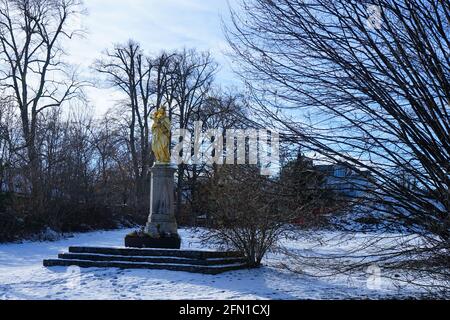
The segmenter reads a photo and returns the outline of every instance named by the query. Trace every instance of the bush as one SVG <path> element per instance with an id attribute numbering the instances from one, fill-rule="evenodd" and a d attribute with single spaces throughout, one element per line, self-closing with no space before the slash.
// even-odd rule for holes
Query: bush
<path id="1" fill-rule="evenodd" d="M 56 233 L 83 232 L 104 229 L 115 229 L 121 227 L 131 227 L 136 225 L 145 223 L 147 217 L 147 213 L 137 211 L 133 208 L 126 206 L 108 206 L 100 204 L 90 203 L 92 204 L 55 201 L 49 204 L 48 209 L 44 212 L 37 214 L 31 210 L 32 206 L 29 202 L 29 198 L 3 194 L 0 198 L 0 242 L 10 242 L 25 239 L 50 240 L 57 239 Z"/>
<path id="2" fill-rule="evenodd" d="M 114 229 L 125 226 L 130 226 L 142 222 L 142 217 L 133 214 L 133 210 L 125 206 L 116 207 L 112 207 L 99 204 L 85 204 L 83 203 L 75 205 L 68 203 L 60 206 L 53 217 L 52 225 L 62 232 L 83 232 L 102 229 Z"/>
<path id="3" fill-rule="evenodd" d="M 222 166 L 211 183 L 208 196 L 210 205 L 208 217 L 209 228 L 202 232 L 202 238 L 204 242 L 212 243 L 238 251 L 245 255 L 249 267 L 256 267 L 260 266 L 262 259 L 268 250 L 273 249 L 282 235 L 290 227 L 289 222 L 293 219 L 289 214 L 278 209 L 278 198 L 276 194 L 276 184 L 267 177 L 260 175 L 258 168 L 250 166 Z"/>

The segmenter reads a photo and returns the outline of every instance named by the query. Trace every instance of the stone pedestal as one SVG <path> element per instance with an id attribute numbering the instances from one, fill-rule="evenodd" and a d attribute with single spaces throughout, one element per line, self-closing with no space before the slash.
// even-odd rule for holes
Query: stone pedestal
<path id="1" fill-rule="evenodd" d="M 125 247 L 151 248 L 162 248 L 179 249 L 181 241 L 177 231 L 177 225 L 174 212 L 174 174 L 177 169 L 169 164 L 155 164 L 151 169 L 151 183 L 150 206 L 150 212 L 148 220 L 143 233 L 136 232 L 125 237 Z"/>
<path id="2" fill-rule="evenodd" d="M 152 237 L 169 236 L 173 236 L 178 235 L 177 230 L 177 225 L 174 213 L 174 174 L 177 168 L 164 164 L 155 164 L 151 170 L 151 185 L 150 208 L 150 214 L 147 224 L 145 228 L 145 232 Z"/>

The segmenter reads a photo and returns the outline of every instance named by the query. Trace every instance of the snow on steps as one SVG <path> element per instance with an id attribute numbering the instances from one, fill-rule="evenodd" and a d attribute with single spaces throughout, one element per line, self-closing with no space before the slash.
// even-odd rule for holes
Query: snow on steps
<path id="1" fill-rule="evenodd" d="M 120 248 L 82 247 L 69 247 L 69 253 L 65 253 L 59 254 L 59 259 L 48 259 L 43 262 L 45 267 L 60 266 L 65 266 L 94 267 L 105 268 L 109 267 L 129 269 L 163 269 L 177 271 L 182 271 L 211 274 L 216 274 L 228 271 L 246 268 L 245 260 L 238 252 L 198 251 L 188 250 L 154 249 Z"/>
<path id="2" fill-rule="evenodd" d="M 182 264 L 205 265 L 219 265 L 241 263 L 245 263 L 245 259 L 241 258 L 221 258 L 199 259 L 193 259 L 176 257 L 164 256 L 153 257 L 147 256 L 131 256 L 113 255 L 93 254 L 89 254 L 81 253 L 83 254 L 71 253 L 64 253 L 58 255 L 59 259 L 72 260 L 80 260 L 103 261 L 112 261 L 135 262 L 158 263 Z"/>

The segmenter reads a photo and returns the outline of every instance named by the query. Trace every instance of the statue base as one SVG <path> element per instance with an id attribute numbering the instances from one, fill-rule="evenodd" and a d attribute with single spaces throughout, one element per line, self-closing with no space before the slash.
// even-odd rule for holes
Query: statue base
<path id="1" fill-rule="evenodd" d="M 181 240 L 179 236 L 168 237 L 158 238 L 154 238 L 146 234 L 141 235 L 127 235 L 125 238 L 125 247 L 134 248 L 148 248 L 171 249 L 180 249 L 181 244 Z"/>
<path id="2" fill-rule="evenodd" d="M 177 169 L 169 164 L 156 163 L 151 169 L 151 184 L 150 207 L 150 212 L 148 220 L 143 233 L 129 235 L 125 240 L 126 247 L 151 248 L 164 248 L 179 249 L 181 240 L 177 231 L 177 225 L 174 212 L 174 175 Z"/>

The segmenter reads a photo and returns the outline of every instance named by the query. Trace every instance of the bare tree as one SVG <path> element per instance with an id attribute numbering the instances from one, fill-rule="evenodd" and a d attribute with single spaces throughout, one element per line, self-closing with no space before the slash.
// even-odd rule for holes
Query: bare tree
<path id="1" fill-rule="evenodd" d="M 117 158 L 120 151 L 120 143 L 121 139 L 118 135 L 114 120 L 109 117 L 105 116 L 95 124 L 91 132 L 92 138 L 91 142 L 98 160 L 96 164 L 97 174 L 99 196 L 105 204 L 113 202 L 113 189 L 111 191 L 113 174 L 117 165 L 121 166 L 120 159 L 119 162 Z M 125 183 L 123 187 L 127 187 Z"/>
<path id="2" fill-rule="evenodd" d="M 105 51 L 104 57 L 96 62 L 94 67 L 99 72 L 106 75 L 110 85 L 122 91 L 127 97 L 124 103 L 129 112 L 125 114 L 131 116 L 126 120 L 128 128 L 128 143 L 132 159 L 135 182 L 135 193 L 137 204 L 141 205 L 147 202 L 148 194 L 149 168 L 153 164 L 154 158 L 150 145 L 151 134 L 149 125 L 151 112 L 162 105 L 167 97 L 167 89 L 169 85 L 170 55 L 164 53 L 153 59 L 144 54 L 139 44 L 130 40 L 126 45 L 116 45 L 112 51 Z"/>
<path id="3" fill-rule="evenodd" d="M 37 212 L 43 204 L 42 186 L 40 176 L 41 167 L 39 155 L 40 151 L 36 141 L 37 128 L 40 114 L 48 109 L 61 106 L 65 102 L 75 97 L 82 84 L 76 78 L 74 73 L 69 71 L 62 58 L 64 54 L 62 47 L 62 39 L 72 39 L 79 31 L 71 29 L 72 19 L 83 11 L 79 0 L 1 0 L 0 5 L 0 58 L 2 62 L 0 69 L 1 88 L 14 99 L 14 104 L 19 109 L 23 136 L 26 145 L 29 174 Z"/>
<path id="4" fill-rule="evenodd" d="M 20 158 L 17 156 L 21 149 L 21 136 L 18 124 L 19 124 L 19 120 L 15 112 L 15 108 L 9 99 L 0 99 L 0 183 L 2 192 L 9 192 L 20 191 L 16 190 L 14 181 L 16 174 L 18 174 L 17 170 L 20 166 Z"/>
<path id="5" fill-rule="evenodd" d="M 287 139 L 302 146 L 311 153 L 316 152 L 322 158 L 360 172 L 364 170 L 370 172 L 372 188 L 361 197 L 366 203 L 365 210 L 379 212 L 383 220 L 412 232 L 420 234 L 427 244 L 424 248 L 411 251 L 402 249 L 387 251 L 385 256 L 411 253 L 410 258 L 427 260 L 448 267 L 450 224 L 450 127 L 449 53 L 450 2 L 434 0 L 401 1 L 381 0 L 366 1 L 346 0 L 242 0 L 244 11 L 232 11 L 232 25 L 228 28 L 227 36 L 240 62 L 240 74 L 246 79 L 262 117 L 284 131 Z M 399 168 L 402 173 L 399 180 Z"/>
<path id="6" fill-rule="evenodd" d="M 217 67 L 209 52 L 197 52 L 194 50 L 185 50 L 175 55 L 175 66 L 174 75 L 172 78 L 172 95 L 175 103 L 170 110 L 170 116 L 175 125 L 183 129 L 193 128 L 194 122 L 199 120 L 198 115 L 205 102 L 209 96 Z M 176 215 L 180 219 L 183 196 L 185 169 L 185 164 L 178 165 L 177 180 Z"/>
<path id="7" fill-rule="evenodd" d="M 209 129 L 220 130 L 221 134 L 225 135 L 226 130 L 233 129 L 247 129 L 250 125 L 245 116 L 247 111 L 246 102 L 242 95 L 230 92 L 223 92 L 219 90 L 212 90 L 204 101 L 202 106 L 194 111 L 192 118 L 202 124 L 200 129 L 204 132 Z M 204 215 L 208 213 L 200 204 L 204 202 L 201 186 L 203 181 L 216 173 L 218 168 L 217 164 L 201 163 L 184 163 L 184 181 L 183 188 L 185 199 L 188 205 L 189 210 L 183 211 L 184 214 L 182 218 L 183 222 L 195 223 L 195 218 L 200 215 Z M 190 121 L 189 128 L 193 130 L 193 121 Z M 226 138 L 224 137 L 224 143 Z"/>

